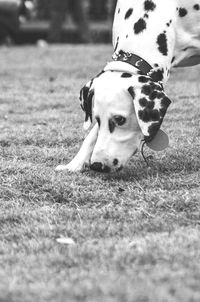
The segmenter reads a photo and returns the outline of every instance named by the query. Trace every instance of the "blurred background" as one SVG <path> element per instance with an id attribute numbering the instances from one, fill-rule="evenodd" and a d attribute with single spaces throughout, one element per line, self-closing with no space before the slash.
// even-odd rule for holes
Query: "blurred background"
<path id="1" fill-rule="evenodd" d="M 6 45 L 42 43 L 111 43 L 111 33 L 113 16 L 116 4 L 116 0 L 0 0 L 0 44 Z"/>

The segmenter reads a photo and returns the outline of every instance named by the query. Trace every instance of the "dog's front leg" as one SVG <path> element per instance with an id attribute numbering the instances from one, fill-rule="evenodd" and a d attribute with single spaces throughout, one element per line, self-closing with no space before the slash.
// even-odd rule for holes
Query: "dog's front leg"
<path id="1" fill-rule="evenodd" d="M 69 164 L 65 165 L 61 165 L 57 166 L 55 170 L 58 171 L 62 171 L 67 170 L 73 172 L 79 171 L 83 170 L 85 166 L 89 164 L 92 153 L 97 139 L 98 133 L 98 124 L 95 124 L 85 139 L 78 153 L 77 154 Z"/>

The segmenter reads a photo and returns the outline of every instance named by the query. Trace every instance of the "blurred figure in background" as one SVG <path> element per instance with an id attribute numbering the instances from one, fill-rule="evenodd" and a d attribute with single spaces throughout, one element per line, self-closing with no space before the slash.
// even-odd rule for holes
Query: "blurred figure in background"
<path id="1" fill-rule="evenodd" d="M 105 0 L 90 0 L 89 12 L 89 16 L 91 20 L 106 20 L 108 16 L 107 3 L 109 1 Z"/>
<path id="2" fill-rule="evenodd" d="M 52 1 L 46 0 L 35 0 L 36 16 L 37 16 L 36 18 L 40 20 L 49 20 L 50 16 L 50 3 L 48 3 Z"/>
<path id="3" fill-rule="evenodd" d="M 62 27 L 66 17 L 66 13 L 70 13 L 73 19 L 77 25 L 79 31 L 80 41 L 80 42 L 85 43 L 91 42 L 90 41 L 90 37 L 89 28 L 82 0 L 50 0 L 50 25 L 49 30 L 48 41 L 51 43 L 56 43 L 61 41 L 61 37 Z"/>
<path id="4" fill-rule="evenodd" d="M 116 9 L 117 0 L 112 0 L 111 9 L 112 10 L 111 15 L 112 13 L 112 18 L 114 18 L 115 9 Z"/>
<path id="5" fill-rule="evenodd" d="M 89 16 L 91 20 L 96 21 L 101 21 L 106 20 L 111 17 L 112 20 L 113 18 L 117 0 L 90 0 L 89 5 Z"/>

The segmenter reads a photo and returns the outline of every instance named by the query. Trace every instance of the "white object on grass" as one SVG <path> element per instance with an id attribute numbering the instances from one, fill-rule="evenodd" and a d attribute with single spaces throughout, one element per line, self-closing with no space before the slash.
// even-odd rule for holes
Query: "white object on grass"
<path id="1" fill-rule="evenodd" d="M 64 237 L 60 237 L 62 238 L 57 238 L 56 241 L 61 244 L 71 245 L 75 245 L 76 244 L 74 240 L 72 238 Z"/>

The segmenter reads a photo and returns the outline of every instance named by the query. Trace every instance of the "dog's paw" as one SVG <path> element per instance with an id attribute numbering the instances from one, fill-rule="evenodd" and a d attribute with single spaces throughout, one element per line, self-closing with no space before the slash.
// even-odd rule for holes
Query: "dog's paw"
<path id="1" fill-rule="evenodd" d="M 68 164 L 66 165 L 60 165 L 55 168 L 55 171 L 59 172 L 62 171 L 76 172 L 80 172 L 81 171 L 85 168 L 85 164 L 74 162 L 73 161 Z"/>

